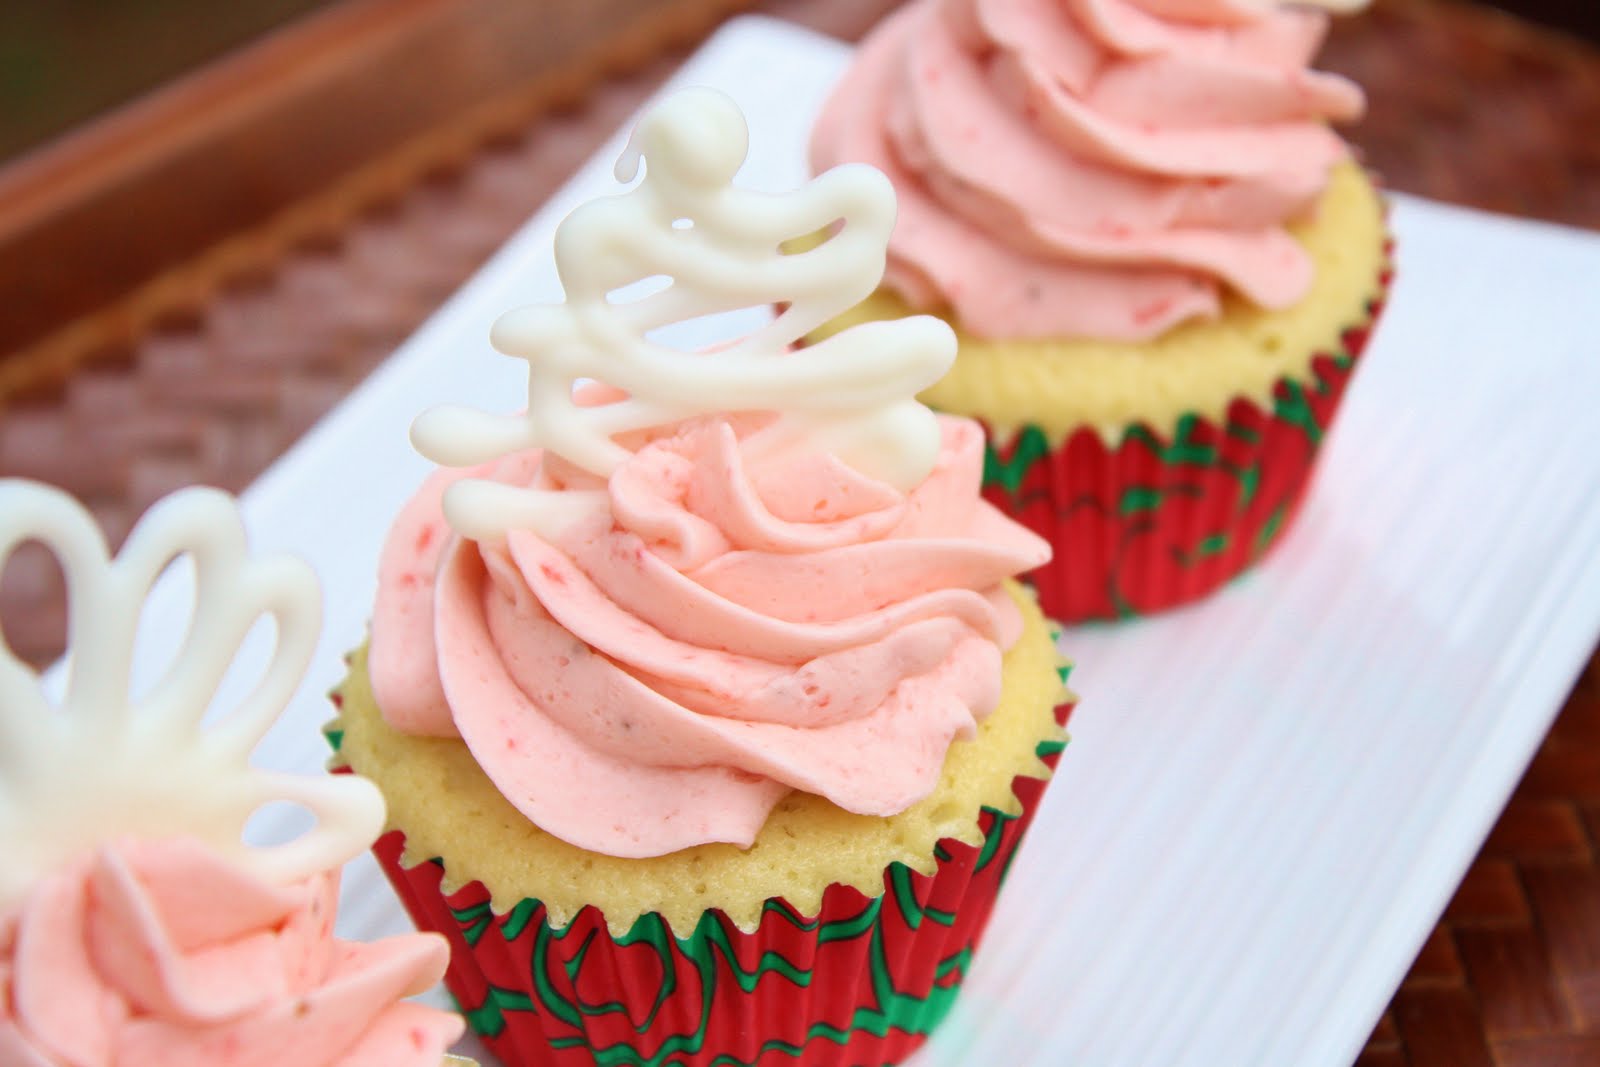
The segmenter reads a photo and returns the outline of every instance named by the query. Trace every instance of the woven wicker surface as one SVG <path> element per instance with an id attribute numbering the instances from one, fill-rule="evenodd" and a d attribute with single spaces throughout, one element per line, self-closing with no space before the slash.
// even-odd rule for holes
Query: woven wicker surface
<path id="1" fill-rule="evenodd" d="M 240 490 L 419 324 L 659 84 L 681 57 L 667 56 L 596 88 L 576 113 L 549 115 L 517 137 L 440 161 L 440 176 L 364 213 L 335 242 L 294 250 L 252 277 L 235 278 L 200 311 L 178 314 L 132 346 L 98 354 L 63 385 L 0 398 L 0 475 L 34 476 L 66 487 L 89 502 L 115 542 L 149 503 L 178 486 L 199 482 Z M 1592 662 L 1513 800 L 1362 1055 L 1363 1067 L 1546 1067 L 1600 1062 L 1600 676 Z M 1351 135 L 1393 189 L 1600 229 L 1600 52 L 1486 9 L 1444 0 L 1381 0 L 1367 16 L 1338 26 L 1322 65 L 1354 75 L 1369 91 L 1372 112 Z M 63 634 L 61 578 L 45 553 L 26 552 L 0 576 L 0 608 L 12 646 L 39 663 L 57 654 Z M 850 38 L 891 5 L 883 0 L 771 0 L 766 9 Z"/>

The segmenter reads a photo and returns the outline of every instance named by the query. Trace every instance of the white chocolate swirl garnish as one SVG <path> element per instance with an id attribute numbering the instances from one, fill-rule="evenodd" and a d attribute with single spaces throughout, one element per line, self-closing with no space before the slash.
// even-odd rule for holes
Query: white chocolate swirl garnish
<path id="1" fill-rule="evenodd" d="M 122 837 L 196 837 L 246 872 L 283 886 L 341 864 L 369 845 L 383 827 L 384 803 L 372 783 L 352 776 L 299 777 L 250 767 L 249 754 L 281 713 L 309 663 L 320 627 L 320 596 L 315 577 L 303 562 L 290 558 L 249 559 L 243 527 L 231 498 L 216 490 L 186 489 L 160 502 L 141 520 L 114 562 L 93 520 L 73 499 L 58 490 L 28 482 L 0 479 L 0 571 L 23 542 L 40 541 L 56 555 L 66 576 L 70 616 L 68 682 L 61 706 L 52 706 L 33 671 L 0 639 L 0 838 L 7 856 L 0 868 L 0 914 L 19 901 L 34 883 L 107 841 Z M 134 641 L 144 600 L 161 572 L 184 555 L 193 560 L 197 595 L 183 646 L 152 690 L 135 701 L 130 694 Z M 210 728 L 200 723 L 250 628 L 263 616 L 272 619 L 277 632 L 272 658 L 253 691 Z M 292 842 L 272 847 L 249 847 L 240 839 L 252 813 L 278 800 L 298 805 L 316 815 L 317 826 Z"/>
<path id="2" fill-rule="evenodd" d="M 862 473 L 906 491 L 929 475 L 940 451 L 940 427 L 914 396 L 944 374 L 954 357 L 955 339 L 946 324 L 927 316 L 858 326 L 801 351 L 790 351 L 798 339 L 870 294 L 880 282 L 895 211 L 894 191 L 881 173 L 861 165 L 838 166 L 790 194 L 769 195 L 735 188 L 731 181 L 748 153 L 748 130 L 736 104 L 713 89 L 690 89 L 674 94 L 643 116 L 616 168 L 619 181 L 631 181 L 643 161 L 646 174 L 634 190 L 581 205 L 557 229 L 554 252 L 567 303 L 523 308 L 502 316 L 491 332 L 495 347 L 530 364 L 527 412 L 509 418 L 450 406 L 429 411 L 416 421 L 411 435 L 419 452 L 446 466 L 471 466 L 530 448 L 543 448 L 596 475 L 610 476 L 632 452 L 617 436 L 718 412 L 777 412 L 780 419 L 761 447 L 829 451 Z M 450 487 L 443 509 L 457 532 L 483 540 L 522 527 L 551 537 L 584 515 L 605 507 L 604 495 L 506 486 L 472 477 Z M 670 324 L 774 303 L 784 309 L 770 324 L 709 353 L 684 353 L 650 337 Z M 617 290 L 662 275 L 668 287 L 626 304 L 612 299 Z M 611 388 L 611 402 L 585 405 L 574 399 L 575 385 L 587 378 Z M 784 242 L 827 229 L 831 236 L 809 251 L 785 255 Z"/>

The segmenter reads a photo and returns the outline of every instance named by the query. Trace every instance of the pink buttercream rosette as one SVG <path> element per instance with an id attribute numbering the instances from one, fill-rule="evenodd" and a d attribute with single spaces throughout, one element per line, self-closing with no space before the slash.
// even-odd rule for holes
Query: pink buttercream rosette
<path id="1" fill-rule="evenodd" d="M 984 338 L 1097 338 L 1132 342 L 1152 338 L 1187 320 L 1220 315 L 1224 291 L 1235 291 L 1257 306 L 1279 310 L 1298 302 L 1311 287 L 1314 265 L 1283 224 L 1312 211 L 1334 166 L 1350 152 L 1327 123 L 1357 119 L 1365 106 L 1361 89 L 1344 78 L 1307 69 L 1327 30 L 1325 12 L 1224 0 L 918 0 L 888 18 L 867 40 L 826 106 L 813 135 L 812 156 L 818 171 L 843 162 L 866 162 L 886 172 L 896 187 L 900 215 L 891 241 L 886 282 L 916 309 L 948 308 L 967 333 Z"/>
<path id="2" fill-rule="evenodd" d="M 339 876 L 325 872 L 290 886 L 274 887 L 242 873 L 195 839 L 147 840 L 128 838 L 110 843 L 41 882 L 19 907 L 0 918 L 0 1065 L 20 1067 L 436 1067 L 464 1025 L 453 1015 L 400 1000 L 434 986 L 446 967 L 449 949 L 434 935 L 407 935 L 369 944 L 341 941 L 332 935 Z"/>
<path id="3" fill-rule="evenodd" d="M 859 814 L 891 815 L 933 790 L 952 739 L 969 736 L 1000 699 L 1001 656 L 1020 633 L 1020 615 L 1000 583 L 1047 560 L 1048 545 L 977 498 L 983 458 L 982 430 L 971 420 L 941 419 L 943 445 L 933 472 L 909 493 L 867 478 L 824 452 L 763 456 L 763 417 L 696 419 L 641 439 L 639 449 L 608 479 L 599 479 L 548 453 L 524 452 L 476 470 L 437 473 L 398 517 L 381 561 L 369 664 L 378 705 L 391 726 L 412 734 L 461 737 L 500 792 L 537 826 L 581 848 L 633 859 L 718 840 L 748 847 L 778 799 L 798 788 Z M 447 485 L 466 476 L 593 498 L 594 511 L 543 535 L 523 528 L 484 543 L 452 535 L 439 509 Z"/>

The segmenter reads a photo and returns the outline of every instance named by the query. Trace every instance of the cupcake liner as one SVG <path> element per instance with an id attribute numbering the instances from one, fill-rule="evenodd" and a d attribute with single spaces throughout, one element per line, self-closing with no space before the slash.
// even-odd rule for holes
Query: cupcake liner
<path id="1" fill-rule="evenodd" d="M 919 1045 L 950 1008 L 1018 844 L 1037 807 L 1047 781 L 1019 775 L 1013 782 L 1020 815 L 984 808 L 978 822 L 984 838 L 976 847 L 945 838 L 935 848 L 935 870 L 924 876 L 896 862 L 884 872 L 884 891 L 874 898 L 837 883 L 825 890 L 816 916 L 802 916 L 780 897 L 766 901 L 757 929 L 743 933 L 719 910 L 706 911 L 689 934 L 677 937 L 658 913 L 643 915 L 623 937 L 612 937 L 598 908 L 585 907 L 564 930 L 549 925 L 542 903 L 529 899 L 496 916 L 486 887 L 476 881 L 449 895 L 441 890 L 445 867 L 437 859 L 405 867 L 403 831 L 390 831 L 373 846 L 379 863 L 419 928 L 441 931 L 452 944 L 452 959 L 445 980 L 471 1025 L 492 1051 L 510 1065 L 619 1065 L 629 1067 L 769 1067 L 803 1061 L 809 1067 L 897 1063 Z M 1037 753 L 1053 769 L 1064 743 L 1045 740 Z M 1055 709 L 1064 726 L 1071 704 Z"/>
<path id="2" fill-rule="evenodd" d="M 1062 622 L 1133 617 L 1174 607 L 1208 595 L 1262 557 L 1289 527 L 1312 474 L 1316 456 L 1385 302 L 1393 271 L 1384 269 L 1379 295 L 1367 306 L 1365 318 L 1341 333 L 1342 352 L 1315 356 L 1308 379 L 1281 378 L 1275 385 L 1270 411 L 1247 399 L 1234 400 L 1221 423 L 1192 414 L 1182 416 L 1169 440 L 1142 424 L 1127 429 L 1118 444 L 1109 447 L 1093 428 L 1080 428 L 1053 451 L 1038 426 L 1025 426 L 1000 447 L 988 426 L 983 495 L 1000 509 L 1050 541 L 1057 548 L 1051 563 L 1025 577 L 1036 586 L 1044 613 Z"/>

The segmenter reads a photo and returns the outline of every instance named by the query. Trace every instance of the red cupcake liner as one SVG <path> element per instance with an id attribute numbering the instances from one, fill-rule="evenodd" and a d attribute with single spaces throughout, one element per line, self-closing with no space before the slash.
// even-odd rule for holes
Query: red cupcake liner
<path id="1" fill-rule="evenodd" d="M 1368 306 L 1365 320 L 1343 331 L 1341 352 L 1314 357 L 1309 380 L 1279 379 L 1270 410 L 1244 398 L 1233 401 L 1221 423 L 1192 414 L 1182 417 L 1169 440 L 1142 424 L 1130 428 L 1112 448 L 1091 428 L 1078 429 L 1053 451 L 1040 428 L 1026 425 L 1002 446 L 988 426 L 983 495 L 1004 512 L 1049 540 L 1056 549 L 1052 562 L 1025 577 L 1036 586 L 1043 612 L 1063 623 L 1138 616 L 1182 605 L 1206 596 L 1259 560 L 1288 530 L 1313 473 L 1316 457 L 1386 300 L 1392 270 L 1384 270 L 1379 296 Z"/>
<path id="2" fill-rule="evenodd" d="M 804 917 L 780 897 L 766 901 L 757 929 L 743 933 L 720 910 L 707 911 L 689 934 L 676 937 L 659 914 L 644 915 L 620 939 L 612 936 L 599 909 L 586 906 L 564 930 L 550 926 L 542 903 L 527 899 L 502 915 L 492 913 L 488 889 L 476 881 L 449 895 L 442 891 L 443 865 L 439 860 L 403 867 L 404 833 L 392 830 L 373 846 L 377 859 L 419 928 L 444 933 L 453 948 L 445 982 L 488 1047 L 508 1065 L 624 1065 L 628 1067 L 769 1067 L 802 1061 L 809 1067 L 897 1063 L 914 1050 L 947 1012 L 987 923 L 1010 861 L 1037 807 L 1047 781 L 1018 775 L 1013 784 L 1022 812 L 1012 817 L 986 807 L 979 818 L 984 840 L 977 847 L 942 839 L 931 876 L 894 864 L 885 871 L 883 893 L 873 898 L 842 884 L 825 889 L 818 914 Z M 1043 742 L 1039 757 L 1054 768 L 1063 743 Z M 1062 704 L 1055 716 L 1064 725 L 1071 706 Z"/>

